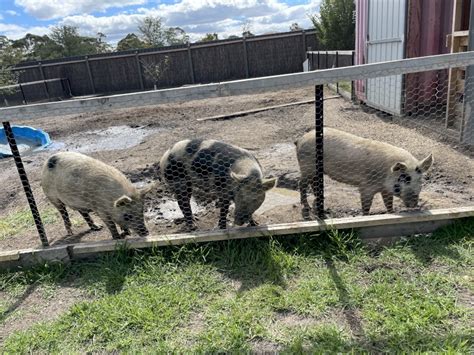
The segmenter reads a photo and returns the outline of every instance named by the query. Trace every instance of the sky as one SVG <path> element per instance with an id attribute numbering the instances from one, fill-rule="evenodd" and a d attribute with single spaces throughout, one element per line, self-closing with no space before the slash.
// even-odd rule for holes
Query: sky
<path id="1" fill-rule="evenodd" d="M 0 0 L 0 35 L 4 35 L 11 39 L 21 38 L 27 33 L 42 35 L 48 33 L 52 27 L 60 25 L 70 25 L 78 27 L 82 35 L 95 36 L 99 32 L 105 33 L 108 43 L 115 44 L 128 33 L 137 32 L 137 23 L 146 16 L 157 16 L 162 18 L 165 26 L 180 27 L 188 33 L 192 41 L 198 40 L 208 33 L 218 33 L 219 38 L 241 34 L 243 26 L 247 24 L 253 34 L 261 34 L 288 31 L 291 24 L 297 22 L 302 28 L 310 28 L 311 24 L 308 15 L 318 13 L 321 0 Z"/>

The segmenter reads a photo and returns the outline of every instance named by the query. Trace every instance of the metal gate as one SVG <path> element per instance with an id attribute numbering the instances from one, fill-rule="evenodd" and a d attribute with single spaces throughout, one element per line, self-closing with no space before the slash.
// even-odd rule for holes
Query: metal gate
<path id="1" fill-rule="evenodd" d="M 405 38 L 406 9 L 407 0 L 369 0 L 369 4 L 367 24 L 367 63 L 372 63 L 403 59 L 404 58 Z M 393 76 L 381 77 L 373 79 L 368 79 L 366 85 L 367 104 L 372 107 L 397 115 L 401 115 L 402 109 L 402 90 L 403 81 L 402 75 L 395 75 Z"/>

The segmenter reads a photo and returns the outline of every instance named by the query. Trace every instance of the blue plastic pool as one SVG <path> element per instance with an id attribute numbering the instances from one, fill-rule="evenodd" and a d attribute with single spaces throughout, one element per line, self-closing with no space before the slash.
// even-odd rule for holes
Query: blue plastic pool
<path id="1" fill-rule="evenodd" d="M 50 138 L 48 134 L 42 130 L 27 126 L 12 126 L 12 129 L 20 154 L 22 154 L 39 150 L 44 149 L 52 143 Z M 11 156 L 11 151 L 7 141 L 3 127 L 0 127 L 0 158 L 3 158 Z"/>

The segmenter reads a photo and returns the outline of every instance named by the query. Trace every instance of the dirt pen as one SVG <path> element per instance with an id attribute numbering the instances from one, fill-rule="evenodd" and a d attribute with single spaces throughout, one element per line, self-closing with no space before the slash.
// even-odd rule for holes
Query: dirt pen
<path id="1" fill-rule="evenodd" d="M 60 215 L 46 199 L 40 185 L 41 168 L 52 152 L 68 150 L 82 152 L 118 168 L 137 186 L 160 180 L 159 161 L 165 151 L 179 140 L 197 138 L 222 140 L 244 148 L 252 153 L 260 163 L 265 177 L 278 177 L 277 187 L 267 192 L 265 201 L 255 213 L 256 222 L 270 229 L 273 224 L 303 222 L 298 185 L 300 177 L 294 141 L 308 131 L 314 128 L 315 121 L 314 84 L 320 82 L 309 80 L 294 88 L 249 94 L 182 101 L 147 106 L 116 109 L 62 116 L 23 120 L 19 117 L 10 123 L 38 127 L 48 132 L 55 143 L 45 151 L 23 155 L 23 161 L 45 228 L 51 246 L 107 240 L 111 240 L 109 230 L 91 231 L 78 213 L 70 211 L 74 234 L 67 237 Z M 445 129 L 443 123 L 446 106 L 437 99 L 433 106 L 420 108 L 409 116 L 388 115 L 363 103 L 355 103 L 338 96 L 330 89 L 324 88 L 324 124 L 359 136 L 389 143 L 407 150 L 420 160 L 432 152 L 435 162 L 423 178 L 419 209 L 426 211 L 431 210 L 474 206 L 474 145 L 459 143 L 456 131 Z M 3 185 L 0 191 L 0 252 L 41 247 L 14 162 L 9 158 L 0 160 L 0 179 Z M 177 201 L 161 182 L 145 199 L 145 220 L 151 236 L 185 232 L 185 227 Z M 324 176 L 325 213 L 328 219 L 361 216 L 360 195 L 357 187 L 341 183 Z M 214 205 L 199 205 L 192 199 L 192 207 L 200 231 L 216 230 L 219 213 Z M 322 71 L 318 74 L 322 83 L 361 79 L 368 72 L 354 72 L 355 67 Z M 452 60 L 428 67 L 439 72 L 449 67 L 474 63 L 474 53 L 467 53 L 462 57 L 454 55 L 443 56 Z M 289 103 L 297 104 L 226 119 L 199 120 L 207 117 L 230 114 L 234 112 L 281 105 Z M 376 215 L 387 213 L 381 197 L 377 194 L 369 214 Z M 394 215 L 409 217 L 413 209 L 407 209 L 397 197 L 394 204 Z M 423 87 L 416 93 L 404 92 L 405 96 L 423 93 Z M 465 98 L 471 88 L 466 85 Z M 473 215 L 472 210 L 461 216 Z M 411 68 L 411 72 L 423 70 Z"/>

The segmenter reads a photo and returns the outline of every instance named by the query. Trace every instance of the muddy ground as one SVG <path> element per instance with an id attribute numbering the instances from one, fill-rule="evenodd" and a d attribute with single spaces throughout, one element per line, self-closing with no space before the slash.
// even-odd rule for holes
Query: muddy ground
<path id="1" fill-rule="evenodd" d="M 310 104 L 276 109 L 228 120 L 198 122 L 198 118 L 311 99 L 315 89 L 309 87 L 303 89 L 202 100 L 140 108 L 14 122 L 47 130 L 55 143 L 46 151 L 24 156 L 25 166 L 41 212 L 52 208 L 46 200 L 39 184 L 40 170 L 43 163 L 53 151 L 66 150 L 81 151 L 115 166 L 140 185 L 158 179 L 157 163 L 164 152 L 178 140 L 197 137 L 219 139 L 238 145 L 254 153 L 263 167 L 265 176 L 279 176 L 279 186 L 268 194 L 265 202 L 256 214 L 256 220 L 261 224 L 302 221 L 297 185 L 299 176 L 293 141 L 314 126 L 314 107 Z M 400 121 L 354 105 L 342 98 L 325 100 L 325 124 L 365 137 L 381 140 L 404 148 L 420 159 L 433 152 L 435 164 L 425 178 L 421 198 L 424 209 L 469 206 L 474 205 L 474 163 L 472 151 L 463 149 L 445 137 L 453 134 L 440 134 L 413 124 L 415 117 Z M 174 221 L 181 216 L 173 198 L 160 188 L 147 197 L 146 218 L 148 226 L 152 234 L 179 232 L 184 227 Z M 0 192 L 0 215 L 2 219 L 28 207 L 12 159 L 0 160 L 0 180 L 3 186 Z M 325 178 L 326 207 L 329 217 L 358 216 L 361 210 L 357 189 Z M 67 238 L 61 220 L 56 218 L 57 222 L 46 224 L 46 230 L 51 244 L 108 239 L 109 235 L 107 231 L 89 232 L 83 222 L 75 226 L 75 236 Z M 40 246 L 35 229 L 31 227 L 0 239 L 0 250 L 7 250 Z M 194 205 L 201 229 L 214 229 L 217 223 L 217 211 L 211 206 L 205 207 Z M 384 213 L 381 196 L 376 196 L 370 213 Z M 395 199 L 395 213 L 406 210 L 400 201 Z M 419 119 L 429 128 L 429 120 Z M 73 211 L 74 220 L 81 221 Z M 334 96 L 331 91 L 325 96 Z"/>

